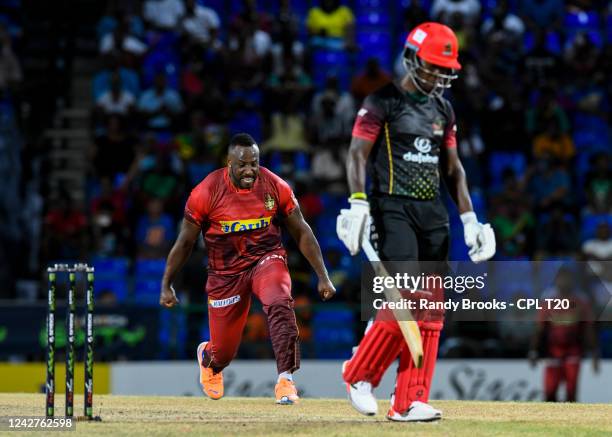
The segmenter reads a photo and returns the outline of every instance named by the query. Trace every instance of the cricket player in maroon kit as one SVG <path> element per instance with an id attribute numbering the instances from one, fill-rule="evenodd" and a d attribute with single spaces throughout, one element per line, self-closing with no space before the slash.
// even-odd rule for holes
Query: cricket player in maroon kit
<path id="1" fill-rule="evenodd" d="M 227 167 L 214 171 L 193 189 L 186 205 L 181 231 L 169 254 L 161 288 L 160 305 L 171 307 L 178 303 L 172 284 L 174 278 L 189 256 L 201 231 L 204 235 L 209 261 L 207 286 L 210 340 L 199 345 L 197 355 L 200 371 L 200 380 L 204 393 L 214 400 L 223 397 L 223 384 L 222 371 L 236 355 L 247 318 L 252 294 L 260 300 L 266 315 L 279 375 L 275 391 L 277 404 L 292 404 L 298 401 L 297 391 L 291 374 L 300 367 L 298 332 L 291 293 L 291 281 L 287 266 L 287 256 L 281 242 L 281 223 L 285 226 L 319 277 L 318 292 L 323 300 L 329 300 L 336 292 L 328 276 L 317 240 L 302 215 L 296 199 L 288 184 L 269 170 L 259 166 L 259 148 L 249 134 L 236 134 L 230 142 Z"/>
<path id="2" fill-rule="evenodd" d="M 532 367 L 536 364 L 538 357 L 538 350 L 543 349 L 545 354 L 544 387 L 545 401 L 554 402 L 558 400 L 557 394 L 560 383 L 565 382 L 566 395 L 565 402 L 576 402 L 576 398 L 581 360 L 586 344 L 592 355 L 594 372 L 599 372 L 599 354 L 592 313 L 588 303 L 574 292 L 572 271 L 562 268 L 558 272 L 555 282 L 555 288 L 551 291 L 543 294 L 542 298 L 557 299 L 561 300 L 566 299 L 570 302 L 569 307 L 564 309 L 561 303 L 555 303 L 553 307 L 543 306 L 538 312 L 538 323 L 531 342 L 529 357 Z"/>
<path id="3" fill-rule="evenodd" d="M 430 22 L 421 24 L 411 31 L 406 40 L 404 58 L 407 73 L 402 80 L 385 85 L 367 97 L 357 115 L 353 130 L 347 165 L 348 182 L 351 192 L 350 209 L 342 210 L 337 221 L 337 234 L 353 255 L 359 252 L 370 217 L 373 225 L 372 242 L 382 261 L 436 261 L 442 264 L 448 260 L 449 236 L 448 214 L 440 195 L 440 183 L 442 178 L 459 211 L 464 227 L 464 237 L 472 261 L 481 262 L 491 258 L 495 252 L 495 237 L 490 224 L 480 224 L 473 210 L 464 171 L 457 153 L 455 115 L 451 105 L 441 94 L 449 87 L 459 68 L 457 39 L 452 30 L 442 24 Z M 397 322 L 380 313 L 365 334 L 352 358 L 344 364 L 342 374 L 352 406 L 362 414 L 372 415 L 377 413 L 377 403 L 371 389 L 377 386 L 388 367 L 399 357 L 399 365 L 394 393 L 386 418 L 395 421 L 427 421 L 441 419 L 441 412 L 427 404 L 437 356 L 438 344 L 444 320 L 443 311 L 416 315 L 423 343 L 423 365 L 416 369 Z M 436 299 L 444 295 L 443 289 L 423 290 Z M 371 188 L 366 195 L 366 168 L 370 172 Z"/>

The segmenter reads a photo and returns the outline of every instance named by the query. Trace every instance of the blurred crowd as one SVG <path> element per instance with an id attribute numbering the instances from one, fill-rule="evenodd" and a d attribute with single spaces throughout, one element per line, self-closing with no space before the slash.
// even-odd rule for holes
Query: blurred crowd
<path id="1" fill-rule="evenodd" d="M 336 319 L 352 318 L 359 299 L 360 263 L 348 255 L 335 236 L 335 216 L 347 197 L 345 162 L 354 116 L 364 98 L 378 87 L 405 74 L 401 58 L 404 37 L 413 26 L 430 19 L 448 24 L 458 35 L 463 68 L 448 95 L 457 113 L 459 147 L 478 216 L 492 223 L 498 239 L 498 260 L 567 259 L 604 260 L 612 259 L 612 201 L 610 109 L 612 99 L 612 6 L 606 0 L 320 0 L 234 1 L 206 0 L 108 0 L 96 28 L 99 70 L 91 77 L 92 101 L 90 121 L 91 143 L 85 201 L 75 201 L 66 188 L 57 199 L 41 199 L 42 232 L 28 232 L 12 213 L 11 198 L 27 196 L 30 170 L 21 172 L 20 152 L 5 145 L 20 138 L 19 125 L 2 111 L 0 131 L 0 165 L 2 214 L 0 264 L 26 263 L 10 254 L 25 239 L 38 239 L 36 254 L 28 253 L 31 277 L 49 262 L 62 259 L 150 261 L 164 259 L 177 234 L 186 196 L 209 172 L 223 165 L 228 138 L 236 132 L 249 132 L 261 146 L 262 164 L 291 182 L 304 213 L 319 239 L 341 302 L 349 309 L 335 313 Z M 314 325 L 325 326 L 327 315 L 313 312 L 313 278 L 307 263 L 288 240 L 294 291 L 303 340 L 317 339 Z M 16 89 L 23 80 L 17 47 L 21 36 L 9 13 L 0 26 L 0 106 L 14 109 Z M 200 249 L 191 259 L 179 287 L 188 302 L 203 303 L 205 253 Z M 468 260 L 461 225 L 451 206 L 452 260 Z M 109 302 L 124 301 L 135 294 L 109 279 L 100 296 Z M 265 339 L 265 324 L 259 312 L 253 311 L 245 337 L 254 341 Z M 0 269 L 3 284 L 15 284 L 14 270 Z M 14 296 L 13 290 L 0 290 L 0 295 Z"/>

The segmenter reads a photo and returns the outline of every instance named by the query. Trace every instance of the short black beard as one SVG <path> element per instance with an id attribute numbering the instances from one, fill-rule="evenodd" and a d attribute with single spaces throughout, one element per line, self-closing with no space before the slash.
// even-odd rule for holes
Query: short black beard
<path id="1" fill-rule="evenodd" d="M 246 189 L 249 187 L 242 187 L 240 178 L 235 175 L 233 171 L 230 166 L 229 170 L 230 178 L 234 186 L 240 189 Z M 257 179 L 257 176 L 253 176 L 254 181 L 253 182 L 253 186 Z"/>
<path id="2" fill-rule="evenodd" d="M 242 189 L 241 185 L 240 184 L 240 179 L 235 176 L 233 171 L 231 167 L 229 169 L 230 178 L 234 186 L 240 189 Z"/>

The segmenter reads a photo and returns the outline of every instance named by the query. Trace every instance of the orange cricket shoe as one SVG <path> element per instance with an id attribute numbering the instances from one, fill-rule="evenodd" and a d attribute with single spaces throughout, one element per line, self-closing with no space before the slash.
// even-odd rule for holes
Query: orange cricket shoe
<path id="1" fill-rule="evenodd" d="M 214 374 L 212 369 L 202 365 L 202 353 L 205 347 L 208 342 L 201 342 L 197 349 L 197 356 L 200 374 L 200 383 L 204 392 L 210 399 L 217 400 L 224 396 L 223 376 L 221 372 Z"/>
<path id="2" fill-rule="evenodd" d="M 293 382 L 282 377 L 278 382 L 275 387 L 275 391 L 276 403 L 282 405 L 290 405 L 298 403 L 299 399 L 296 388 Z"/>

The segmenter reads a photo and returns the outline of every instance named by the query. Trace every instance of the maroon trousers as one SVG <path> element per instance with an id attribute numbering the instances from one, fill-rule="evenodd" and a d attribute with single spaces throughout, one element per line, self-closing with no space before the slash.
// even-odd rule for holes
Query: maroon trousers
<path id="1" fill-rule="evenodd" d="M 298 339 L 298 331 L 291 294 L 291 282 L 285 258 L 282 254 L 270 253 L 262 258 L 259 262 L 248 270 L 238 275 L 227 275 L 209 274 L 207 285 L 210 340 L 205 348 L 203 364 L 218 372 L 229 365 L 237 352 L 249 311 L 252 293 L 260 300 L 267 318 L 268 327 L 279 373 L 286 371 L 292 372 L 298 369 L 300 361 Z"/>

